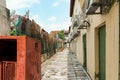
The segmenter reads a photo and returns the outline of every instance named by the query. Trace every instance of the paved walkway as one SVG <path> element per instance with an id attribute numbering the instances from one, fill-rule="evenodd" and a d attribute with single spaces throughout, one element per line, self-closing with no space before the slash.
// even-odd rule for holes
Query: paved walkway
<path id="1" fill-rule="evenodd" d="M 76 58 L 75 54 L 70 53 L 68 49 L 66 49 L 62 52 L 59 52 L 52 57 L 42 64 L 42 80 L 91 80 L 87 74 L 86 73 L 82 66 L 78 61 Z"/>

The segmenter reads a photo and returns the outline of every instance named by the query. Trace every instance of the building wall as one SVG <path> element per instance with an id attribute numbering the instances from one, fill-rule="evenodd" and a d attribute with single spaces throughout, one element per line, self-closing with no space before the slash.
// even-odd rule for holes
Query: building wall
<path id="1" fill-rule="evenodd" d="M 70 46 L 71 51 L 75 53 L 76 54 L 78 59 L 81 64 L 83 64 L 83 43 L 82 38 L 83 36 L 86 32 L 86 30 L 81 30 L 80 35 L 73 40 L 71 41 Z M 83 6 L 84 0 L 75 0 L 74 8 L 72 18 L 70 19 L 74 19 L 75 14 L 76 15 L 80 15 L 82 12 L 81 13 L 81 8 L 80 8 L 82 4 Z M 74 32 L 72 31 L 76 29 L 73 29 L 73 26 L 71 26 L 71 32 Z M 70 38 L 70 35 L 69 36 Z"/>
<path id="2" fill-rule="evenodd" d="M 83 64 L 83 48 L 82 45 L 83 47 L 82 40 L 81 38 L 83 37 L 79 36 L 78 36 L 77 41 L 77 49 L 76 54 L 78 59 L 81 64 Z"/>
<path id="3" fill-rule="evenodd" d="M 41 45 L 40 41 L 37 40 L 29 37 L 23 36 L 2 36 L 1 35 L 0 40 L 5 41 L 10 41 L 15 40 L 17 41 L 16 46 L 17 44 L 17 50 L 16 55 L 17 53 L 16 58 L 17 56 L 17 62 L 13 62 L 16 63 L 15 66 L 15 68 L 13 66 L 12 69 L 15 69 L 15 71 L 14 80 L 41 80 L 41 65 L 40 67 L 41 63 L 41 56 L 40 58 L 41 54 Z M 6 70 L 6 72 L 10 73 L 12 71 L 10 70 Z M 35 45 L 37 41 L 38 45 Z M 4 80 L 9 80 L 7 79 L 6 79 Z M 14 70 L 13 71 L 14 74 Z"/>
<path id="4" fill-rule="evenodd" d="M 9 22 L 10 18 L 9 20 L 10 13 L 8 9 L 2 5 L 0 3 L 0 35 L 9 35 L 10 33 L 10 26 Z"/>
<path id="5" fill-rule="evenodd" d="M 99 66 L 98 61 L 98 28 L 100 28 L 104 23 L 106 26 L 106 80 L 118 80 L 119 67 L 118 69 L 119 63 L 118 64 L 119 58 L 119 16 L 118 18 L 119 14 L 119 4 L 117 3 L 115 3 L 108 14 L 92 15 L 87 16 L 89 17 L 91 26 L 85 31 L 86 30 L 82 30 L 81 29 L 80 34 L 76 39 L 75 38 L 77 46 L 76 48 L 73 40 L 71 43 L 72 47 L 71 45 L 72 50 L 76 53 L 77 57 L 81 64 L 82 63 L 83 65 L 83 36 L 86 32 L 87 38 L 87 71 L 90 75 L 92 79 L 93 80 L 98 80 L 96 79 L 95 78 L 95 71 L 96 73 L 100 70 L 98 70 Z M 79 0 L 76 0 L 74 8 L 81 4 L 77 4 L 76 2 Z M 76 14 L 74 9 L 73 15 L 74 16 Z M 80 10 L 80 8 L 76 8 L 78 9 L 79 12 Z M 74 49 L 75 47 L 76 49 L 76 50 Z"/>
<path id="6" fill-rule="evenodd" d="M 72 23 L 73 20 L 75 15 L 78 15 L 81 11 L 80 6 L 80 2 L 81 1 L 77 0 L 75 2 L 73 13 L 71 20 Z M 72 40 L 70 44 L 70 48 L 73 53 L 76 53 L 76 49 L 77 45 L 76 42 L 77 41 L 79 40 L 75 39 L 73 40 Z M 73 26 L 71 26 L 71 29 L 70 34 L 73 32 Z M 74 23 L 70 24 L 73 25 L 73 24 Z M 71 35 L 68 36 L 70 37 Z"/>
<path id="7" fill-rule="evenodd" d="M 41 57 L 40 59 L 41 55 L 41 45 L 40 41 L 38 41 L 32 38 L 28 37 L 26 37 L 27 42 L 26 43 L 26 49 L 27 47 L 26 51 L 27 49 L 26 56 L 26 79 L 24 80 L 40 80 L 41 79 L 40 75 L 41 77 Z"/>
<path id="8" fill-rule="evenodd" d="M 1 6 L 6 7 L 6 0 L 0 0 L 0 5 L 3 5 Z"/>
<path id="9" fill-rule="evenodd" d="M 98 53 L 97 42 L 97 31 L 99 27 L 103 24 L 106 24 L 106 80 L 118 80 L 118 71 L 119 71 L 118 67 L 118 63 L 119 57 L 118 59 L 119 53 L 119 40 L 118 42 L 119 38 L 119 17 L 118 19 L 119 13 L 118 4 L 115 4 L 112 8 L 109 14 L 105 15 L 98 15 L 90 16 L 91 18 L 90 17 L 91 21 L 91 24 L 90 29 L 87 30 L 87 58 L 88 64 L 87 62 L 88 69 L 87 69 L 90 74 L 93 80 L 95 76 L 95 71 L 99 69 L 97 69 L 98 67 L 97 63 L 98 64 L 96 60 L 98 57 L 97 58 Z M 113 73 L 114 71 L 114 75 Z"/>
<path id="10" fill-rule="evenodd" d="M 74 16 L 79 14 L 81 11 L 80 6 L 80 2 L 81 1 L 77 0 L 75 2 L 73 13 L 73 16 L 71 17 L 75 17 Z"/>

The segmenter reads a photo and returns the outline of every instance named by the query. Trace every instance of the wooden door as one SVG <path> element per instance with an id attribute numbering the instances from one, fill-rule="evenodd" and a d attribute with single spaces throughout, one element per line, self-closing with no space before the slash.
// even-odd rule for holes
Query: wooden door
<path id="1" fill-rule="evenodd" d="M 83 61 L 83 65 L 86 70 L 87 70 L 87 53 L 86 49 L 87 51 L 86 46 L 86 35 L 87 34 L 83 35 L 83 53 L 84 51 L 83 56 L 84 60 Z"/>
<path id="2" fill-rule="evenodd" d="M 15 80 L 15 62 L 11 62 L 6 61 L 2 62 L 2 80 Z"/>
<path id="3" fill-rule="evenodd" d="M 99 38 L 99 80 L 107 80 L 105 79 L 106 77 L 106 30 L 105 25 L 101 27 L 100 27 L 98 32 Z"/>

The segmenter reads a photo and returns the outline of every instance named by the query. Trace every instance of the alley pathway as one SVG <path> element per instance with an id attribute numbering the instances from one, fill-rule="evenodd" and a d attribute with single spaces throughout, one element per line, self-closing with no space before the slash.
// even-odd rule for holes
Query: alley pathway
<path id="1" fill-rule="evenodd" d="M 70 50 L 66 49 L 61 52 L 59 52 L 45 62 L 41 64 L 43 65 L 41 65 L 42 67 L 42 80 L 91 80 L 85 71 L 82 66 L 78 61 L 76 58 L 75 54 L 74 54 L 68 51 Z"/>

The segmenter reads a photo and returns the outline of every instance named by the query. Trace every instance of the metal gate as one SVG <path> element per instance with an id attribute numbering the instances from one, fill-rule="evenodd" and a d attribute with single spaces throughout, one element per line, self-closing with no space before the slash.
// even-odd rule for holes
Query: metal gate
<path id="1" fill-rule="evenodd" d="M 2 62 L 0 62 L 0 80 L 15 80 L 15 72 L 16 62 L 4 61 Z"/>

